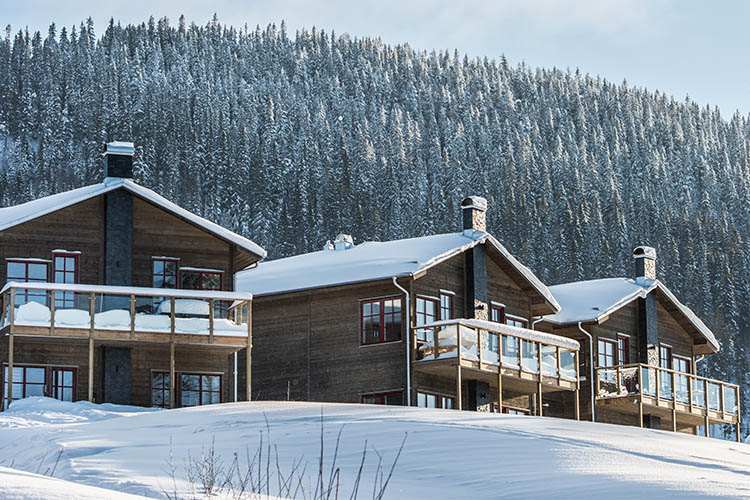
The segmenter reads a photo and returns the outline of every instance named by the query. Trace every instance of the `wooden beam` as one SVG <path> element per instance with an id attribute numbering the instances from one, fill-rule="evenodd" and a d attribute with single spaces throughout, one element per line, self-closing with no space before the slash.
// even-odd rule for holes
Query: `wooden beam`
<path id="1" fill-rule="evenodd" d="M 173 295 L 170 299 L 170 382 L 170 409 L 175 408 L 176 401 L 175 392 L 176 383 L 175 382 L 175 298 Z"/>
<path id="2" fill-rule="evenodd" d="M 11 405 L 13 398 L 13 375 L 14 353 L 14 345 L 15 301 L 15 289 L 11 288 L 10 292 L 9 313 L 9 339 L 8 362 L 8 379 L 6 380 L 7 386 L 7 404 L 6 408 Z"/>
<path id="3" fill-rule="evenodd" d="M 252 365 L 251 361 L 252 341 L 252 302 L 247 300 L 247 326 L 248 330 L 246 346 L 246 401 L 250 402 L 252 394 Z"/>
<path id="4" fill-rule="evenodd" d="M 574 359 L 576 374 L 575 399 L 575 419 L 580 421 L 580 387 L 579 352 L 574 350 Z"/>
<path id="5" fill-rule="evenodd" d="M 130 298 L 130 338 L 133 339 L 135 335 L 135 295 L 131 293 Z"/>
<path id="6" fill-rule="evenodd" d="M 458 360 L 458 364 L 456 365 L 457 369 L 456 382 L 456 389 L 457 409 L 462 411 L 462 378 L 460 358 Z"/>
<path id="7" fill-rule="evenodd" d="M 639 421 L 639 427 L 643 428 L 643 383 L 643 379 L 642 370 L 641 366 L 637 366 L 637 380 L 639 391 L 638 399 Z"/>
<path id="8" fill-rule="evenodd" d="M 53 337 L 55 330 L 55 290 L 50 290 L 50 314 L 51 312 L 49 335 Z"/>
<path id="9" fill-rule="evenodd" d="M 676 382 L 675 371 L 670 372 L 671 381 L 672 403 L 672 428 L 673 432 L 677 432 L 677 426 L 676 419 L 677 421 L 676 403 L 677 405 L 676 396 Z"/>
<path id="10" fill-rule="evenodd" d="M 214 299 L 209 299 L 209 344 L 213 344 L 214 338 Z"/>
<path id="11" fill-rule="evenodd" d="M 540 380 L 537 385 L 537 389 L 538 411 L 538 416 L 543 416 L 543 410 L 542 389 L 542 384 Z"/>
<path id="12" fill-rule="evenodd" d="M 90 300 L 89 310 L 90 314 L 90 325 L 88 339 L 88 386 L 88 401 L 94 403 L 94 340 L 95 318 L 95 293 L 91 292 L 89 296 Z"/>
<path id="13" fill-rule="evenodd" d="M 735 387 L 736 409 L 736 416 L 737 420 L 736 425 L 736 441 L 741 443 L 741 417 L 740 398 L 740 394 L 739 387 Z"/>
<path id="14" fill-rule="evenodd" d="M 498 389 L 497 393 L 498 401 L 498 413 L 501 414 L 503 413 L 503 392 L 502 371 L 501 364 L 498 368 Z"/>

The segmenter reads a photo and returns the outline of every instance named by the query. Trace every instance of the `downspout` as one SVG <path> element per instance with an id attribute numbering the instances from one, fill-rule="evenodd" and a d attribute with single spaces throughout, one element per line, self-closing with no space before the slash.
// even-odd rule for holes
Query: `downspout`
<path id="1" fill-rule="evenodd" d="M 591 400 L 592 422 L 595 422 L 595 405 L 594 382 L 594 376 L 593 353 L 593 339 L 591 335 L 587 331 L 582 328 L 582 322 L 578 322 L 577 326 L 580 331 L 589 339 L 589 352 L 590 374 L 589 378 L 590 384 Z"/>
<path id="2" fill-rule="evenodd" d="M 536 319 L 537 320 L 532 321 L 531 326 L 531 330 L 535 330 L 535 325 L 543 320 L 544 318 L 545 317 L 541 316 Z"/>
<path id="3" fill-rule="evenodd" d="M 410 296 L 409 292 L 397 283 L 397 276 L 392 278 L 394 286 L 404 293 L 406 300 L 406 337 L 405 341 L 406 351 L 406 390 L 407 394 L 406 401 L 406 406 L 411 406 L 411 391 L 410 364 L 411 350 L 410 341 L 411 337 L 410 308 Z"/>

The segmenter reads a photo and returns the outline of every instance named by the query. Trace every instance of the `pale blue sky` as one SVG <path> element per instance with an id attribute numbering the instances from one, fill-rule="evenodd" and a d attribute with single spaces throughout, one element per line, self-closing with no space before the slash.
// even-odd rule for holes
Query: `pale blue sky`
<path id="1" fill-rule="evenodd" d="M 124 24 L 167 16 L 174 25 L 182 12 L 189 21 L 204 25 L 216 11 L 221 22 L 237 26 L 276 23 L 286 20 L 290 34 L 300 28 L 313 26 L 355 36 L 378 36 L 388 43 L 406 42 L 418 49 L 457 49 L 470 55 L 497 58 L 504 53 L 512 65 L 523 60 L 533 67 L 577 68 L 619 83 L 625 78 L 631 84 L 662 91 L 681 100 L 687 95 L 702 105 L 718 106 L 726 118 L 738 109 L 744 114 L 750 113 L 750 66 L 747 55 L 750 44 L 750 1 L 679 0 L 561 0 L 427 1 L 381 0 L 374 2 L 355 2 L 351 0 L 249 0 L 238 2 L 215 0 L 211 2 L 192 0 L 171 1 L 141 0 L 98 2 L 75 0 L 0 0 L 0 25 L 12 24 L 14 31 L 26 26 L 44 33 L 51 22 L 70 27 L 91 15 L 99 34 L 112 16 Z"/>

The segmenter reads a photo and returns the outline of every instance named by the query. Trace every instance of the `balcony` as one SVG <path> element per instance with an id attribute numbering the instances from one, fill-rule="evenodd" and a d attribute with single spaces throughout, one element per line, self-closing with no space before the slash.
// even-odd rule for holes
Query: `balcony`
<path id="1" fill-rule="evenodd" d="M 574 340 L 546 333 L 483 320 L 467 319 L 456 319 L 435 322 L 413 328 L 413 370 L 444 377 L 456 378 L 458 406 L 460 410 L 462 377 L 487 381 L 498 390 L 498 400 L 502 401 L 502 389 L 527 394 L 536 393 L 541 399 L 542 387 L 552 391 L 579 391 L 578 357 L 579 343 Z M 576 404 L 576 416 L 580 412 Z"/>
<path id="2" fill-rule="evenodd" d="M 605 406 L 626 413 L 637 414 L 642 427 L 644 412 L 658 416 L 671 422 L 674 432 L 680 427 L 695 427 L 703 425 L 707 436 L 709 424 L 734 424 L 739 431 L 740 421 L 740 391 L 737 385 L 659 367 L 642 364 L 631 364 L 613 367 L 601 367 L 596 369 L 596 388 L 597 406 Z"/>
<path id="3" fill-rule="evenodd" d="M 0 291 L 3 306 L 0 315 L 0 334 L 4 335 L 57 337 L 62 338 L 95 338 L 99 340 L 121 340 L 155 342 L 172 342 L 182 344 L 210 344 L 243 347 L 247 344 L 250 331 L 246 316 L 235 312 L 246 311 L 252 299 L 251 294 L 229 292 L 47 283 L 22 283 L 10 282 Z"/>

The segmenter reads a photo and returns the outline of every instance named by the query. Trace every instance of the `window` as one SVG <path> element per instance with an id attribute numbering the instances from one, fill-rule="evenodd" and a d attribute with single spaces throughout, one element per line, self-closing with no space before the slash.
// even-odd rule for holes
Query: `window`
<path id="1" fill-rule="evenodd" d="M 670 369 L 672 369 L 672 350 L 671 346 L 666 345 L 662 344 L 660 347 L 660 367 Z"/>
<path id="2" fill-rule="evenodd" d="M 168 408 L 170 405 L 170 374 L 167 372 L 152 372 L 152 381 L 151 385 L 152 389 L 152 406 L 157 407 Z"/>
<path id="3" fill-rule="evenodd" d="M 506 314 L 505 317 L 505 323 L 511 326 L 513 326 L 521 328 L 526 328 L 527 326 L 527 321 L 522 318 L 517 317 Z"/>
<path id="4" fill-rule="evenodd" d="M 69 367 L 37 366 L 13 365 L 13 400 L 36 396 L 43 396 L 50 397 L 64 401 L 74 401 L 76 382 L 76 368 Z M 3 402 L 7 402 L 7 387 L 8 367 L 5 363 L 3 381 Z"/>
<path id="5" fill-rule="evenodd" d="M 616 351 L 616 342 L 606 339 L 598 339 L 598 367 L 611 367 L 616 366 L 615 349 Z"/>
<path id="6" fill-rule="evenodd" d="M 417 296 L 416 301 L 416 326 L 422 326 L 437 321 L 438 309 L 442 306 L 438 300 L 439 299 L 425 297 L 421 296 Z M 427 337 L 429 334 L 429 330 L 417 330 L 416 334 L 418 340 L 427 341 Z"/>
<path id="7" fill-rule="evenodd" d="M 403 396 L 402 391 L 393 391 L 390 392 L 366 394 L 361 396 L 361 403 L 365 404 L 390 405 L 403 405 Z"/>
<path id="8" fill-rule="evenodd" d="M 7 259 L 7 282 L 48 282 L 48 267 L 49 261 L 37 259 Z M 15 293 L 15 305 L 17 306 L 25 304 L 31 301 L 46 305 L 46 292 L 42 290 L 33 290 L 17 289 Z"/>
<path id="9" fill-rule="evenodd" d="M 181 289 L 206 290 L 220 290 L 222 286 L 222 272 L 218 270 L 212 270 L 192 268 L 180 268 L 181 284 Z"/>
<path id="10" fill-rule="evenodd" d="M 622 334 L 618 334 L 617 339 L 618 351 L 618 355 L 617 357 L 619 365 L 625 365 L 629 364 L 629 336 Z"/>
<path id="11" fill-rule="evenodd" d="M 445 396 L 437 394 L 418 391 L 417 396 L 417 407 L 432 408 L 453 409 L 455 406 L 455 398 L 450 396 Z"/>
<path id="12" fill-rule="evenodd" d="M 505 323 L 505 310 L 504 306 L 496 303 L 491 303 L 491 321 L 498 323 Z"/>
<path id="13" fill-rule="evenodd" d="M 221 403 L 221 375 L 215 375 L 189 374 L 183 373 L 181 376 L 181 407 L 196 406 Z"/>
<path id="14" fill-rule="evenodd" d="M 689 390 L 690 379 L 687 375 L 679 374 L 675 374 L 675 392 L 678 401 L 685 403 L 689 402 L 690 395 Z M 678 372 L 686 374 L 690 372 L 690 359 L 685 357 L 674 355 L 673 358 L 673 369 Z"/>
<path id="15" fill-rule="evenodd" d="M 391 297 L 378 299 L 361 301 L 361 341 L 362 345 L 396 341 L 401 339 L 401 297 Z"/>
<path id="16" fill-rule="evenodd" d="M 75 252 L 71 252 L 53 251 L 53 258 L 54 267 L 53 274 L 55 283 L 71 284 L 75 284 L 79 283 L 79 253 Z M 56 291 L 55 296 L 55 307 L 68 309 L 76 307 L 75 292 Z"/>
<path id="17" fill-rule="evenodd" d="M 670 400 L 672 399 L 672 378 L 671 373 L 659 371 L 658 373 L 660 398 Z M 673 359 L 671 346 L 660 344 L 660 367 L 668 369 L 673 369 L 672 361 Z"/>
<path id="18" fill-rule="evenodd" d="M 160 257 L 154 257 L 152 263 L 152 288 L 176 288 L 177 284 L 178 259 L 174 258 Z"/>
<path id="19" fill-rule="evenodd" d="M 452 292 L 440 291 L 440 320 L 446 320 L 453 319 L 453 307 L 454 295 Z"/>

